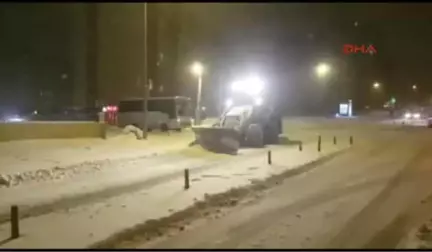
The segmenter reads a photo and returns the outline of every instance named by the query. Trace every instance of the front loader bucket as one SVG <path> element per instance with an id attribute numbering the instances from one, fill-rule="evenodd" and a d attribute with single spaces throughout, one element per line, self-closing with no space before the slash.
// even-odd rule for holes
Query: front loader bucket
<path id="1" fill-rule="evenodd" d="M 237 154 L 240 147 L 240 133 L 234 129 L 229 128 L 211 127 L 192 127 L 192 129 L 195 134 L 196 142 L 200 145 L 205 149 L 212 152 L 228 154 Z"/>

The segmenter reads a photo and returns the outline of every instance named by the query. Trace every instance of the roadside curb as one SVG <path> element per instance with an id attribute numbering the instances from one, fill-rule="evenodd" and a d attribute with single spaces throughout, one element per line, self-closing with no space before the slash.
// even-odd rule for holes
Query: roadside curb
<path id="1" fill-rule="evenodd" d="M 264 191 L 278 184 L 285 179 L 308 172 L 318 166 L 328 162 L 351 149 L 347 147 L 316 159 L 288 170 L 280 174 L 271 176 L 263 180 L 259 180 L 245 186 L 236 187 L 224 192 L 206 196 L 204 200 L 196 202 L 192 205 L 182 210 L 165 217 L 158 219 L 149 220 L 118 232 L 103 240 L 94 243 L 87 248 L 96 249 L 119 248 L 117 245 L 126 240 L 135 237 L 138 233 L 143 237 L 149 239 L 160 236 L 164 230 L 168 229 L 178 223 L 187 219 L 192 219 L 199 216 L 198 213 L 203 211 L 208 208 L 219 207 L 224 207 L 235 206 L 238 201 L 248 196 L 251 192 Z"/>

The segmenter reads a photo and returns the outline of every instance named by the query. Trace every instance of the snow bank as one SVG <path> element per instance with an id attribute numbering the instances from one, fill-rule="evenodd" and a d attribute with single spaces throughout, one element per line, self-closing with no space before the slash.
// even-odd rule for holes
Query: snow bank
<path id="1" fill-rule="evenodd" d="M 401 243 L 400 245 L 399 243 L 398 249 L 432 249 L 432 219 L 427 222 L 423 224 L 418 228 L 410 232 Z"/>
<path id="2" fill-rule="evenodd" d="M 18 141 L 6 143 L 0 143 L 0 188 L 13 187 L 29 181 L 40 181 L 57 180 L 72 176 L 75 174 L 92 172 L 97 171 L 107 164 L 114 162 L 121 162 L 129 159 L 151 157 L 166 152 L 185 149 L 192 138 L 191 132 L 184 132 L 170 135 L 164 134 L 151 134 L 148 140 L 137 140 L 134 136 L 121 134 L 114 136 L 108 140 L 92 139 L 86 139 L 64 140 L 57 139 L 53 140 L 38 140 Z"/>
<path id="3" fill-rule="evenodd" d="M 82 163 L 77 164 L 64 167 L 56 166 L 52 168 L 43 169 L 39 169 L 35 171 L 26 171 L 21 173 L 17 173 L 4 175 L 0 175 L 0 187 L 14 187 L 27 182 L 40 182 L 54 180 L 60 180 L 66 178 L 70 178 L 78 174 L 94 173 L 110 165 L 112 166 L 117 164 L 119 165 L 126 161 L 132 161 L 145 158 L 154 157 L 159 154 L 155 152 L 150 154 L 134 158 L 122 158 L 114 160 L 107 158 L 103 160 L 91 161 L 86 161 Z"/>

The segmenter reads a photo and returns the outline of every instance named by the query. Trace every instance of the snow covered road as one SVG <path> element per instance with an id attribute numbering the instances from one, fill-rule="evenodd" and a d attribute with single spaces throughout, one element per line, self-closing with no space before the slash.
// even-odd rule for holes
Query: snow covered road
<path id="1" fill-rule="evenodd" d="M 74 206 L 88 202 L 125 193 L 168 180 L 181 175 L 185 168 L 196 169 L 209 169 L 218 162 L 232 157 L 200 151 L 195 148 L 188 148 L 187 144 L 191 138 L 189 131 L 181 134 L 165 135 L 152 135 L 149 142 L 138 141 L 129 136 L 122 136 L 103 142 L 87 142 L 90 140 L 78 140 L 66 141 L 56 140 L 27 142 L 13 142 L 8 150 L 23 154 L 18 150 L 25 148 L 30 149 L 39 145 L 39 150 L 33 158 L 28 160 L 25 164 L 44 167 L 37 170 L 32 170 L 18 162 L 11 162 L 12 167 L 19 172 L 5 175 L 12 178 L 9 187 L 0 187 L 0 223 L 8 219 L 10 205 L 17 204 L 22 208 L 21 217 L 40 215 L 55 209 L 60 209 Z M 291 130 L 290 136 L 292 140 L 301 140 L 305 143 L 317 140 L 318 131 L 307 129 L 298 129 L 297 131 Z M 347 132 L 327 130 L 323 135 L 323 141 L 328 140 L 337 135 L 341 141 L 349 142 Z M 41 157 L 49 156 L 62 162 L 65 166 L 46 167 L 44 163 L 40 161 Z M 83 154 L 83 149 L 87 144 L 92 146 L 91 153 Z M 78 157 L 75 161 L 89 159 L 80 163 L 70 165 L 73 156 Z M 244 149 L 240 153 L 247 154 L 256 151 Z M 9 157 L 3 153 L 6 158 L 1 161 L 6 162 Z M 57 154 L 64 153 L 68 158 Z M 98 160 L 98 156 L 106 158 Z M 92 156 L 92 152 L 99 155 Z"/>
<path id="2" fill-rule="evenodd" d="M 196 218 L 183 230 L 177 230 L 161 235 L 154 239 L 139 239 L 139 233 L 132 240 L 124 239 L 116 247 L 141 248 L 394 248 L 408 231 L 430 216 L 426 211 L 418 211 L 432 192 L 430 180 L 432 173 L 431 136 L 429 131 L 400 131 L 387 134 L 374 134 L 374 145 L 358 147 L 343 155 L 304 174 L 287 179 L 282 183 L 263 193 L 244 199 L 242 204 L 221 210 L 206 217 Z"/>
<path id="3" fill-rule="evenodd" d="M 93 221 L 94 213 L 88 221 L 88 209 L 98 213 L 102 211 L 101 205 L 117 205 L 121 208 L 103 210 L 103 217 L 97 218 L 108 220 L 107 216 L 122 215 L 124 211 L 138 211 L 124 223 L 111 224 L 115 231 L 141 222 L 150 216 L 157 218 L 163 217 L 167 212 L 156 211 L 160 202 L 148 209 L 149 213 L 144 217 L 139 215 L 142 206 L 133 202 L 143 200 L 148 193 L 179 186 L 182 182 L 184 169 L 189 168 L 193 177 L 191 182 L 203 186 L 198 195 L 186 200 L 193 203 L 196 198 L 200 198 L 205 193 L 223 192 L 233 186 L 246 185 L 266 177 L 275 175 L 287 169 L 286 165 L 273 165 L 271 170 L 257 169 L 265 159 L 265 150 L 242 150 L 243 155 L 233 157 L 208 153 L 199 149 L 185 147 L 191 135 L 178 134 L 168 144 L 146 143 L 134 139 L 116 138 L 116 146 L 108 141 L 100 144 L 99 153 L 105 148 L 113 151 L 104 153 L 110 157 L 103 160 L 88 161 L 74 165 L 62 167 L 61 172 L 71 167 L 78 170 L 60 178 L 35 181 L 29 180 L 13 186 L 0 188 L 0 222 L 8 221 L 8 211 L 11 204 L 20 205 L 20 215 L 29 233 L 35 233 L 37 228 L 30 228 L 30 223 L 47 222 L 54 231 L 62 225 L 67 226 L 76 221 L 87 226 L 91 233 L 91 237 L 83 237 L 79 234 L 76 239 L 66 243 L 60 239 L 55 245 L 81 247 L 92 241 L 103 239 L 112 234 L 112 230 L 102 230 Z M 299 122 L 285 125 L 290 139 L 303 141 L 306 149 L 300 157 L 285 154 L 280 157 L 274 152 L 276 160 L 284 160 L 290 168 L 321 156 L 316 150 L 316 143 L 318 135 L 322 136 L 324 153 L 336 147 L 349 145 L 349 137 L 354 136 L 355 146 L 367 146 L 375 148 L 371 153 L 380 157 L 380 150 L 372 146 L 389 144 L 388 139 L 398 139 L 403 135 L 405 140 L 397 141 L 399 147 L 402 142 L 411 143 L 411 132 L 405 128 L 389 127 L 341 121 L 334 123 L 327 122 L 321 127 L 317 124 Z M 185 201 L 173 201 L 173 195 L 168 194 L 159 199 L 167 203 L 165 207 L 169 213 L 185 206 Z M 16 243 L 10 243 L 12 247 L 28 246 L 44 247 L 46 240 L 42 234 L 37 239 L 38 246 L 31 242 L 21 240 Z M 120 155 L 113 154 L 117 144 L 121 147 Z M 367 156 L 352 158 L 356 162 L 366 160 Z M 297 188 L 290 188 L 288 194 L 304 190 Z M 292 146 L 290 152 L 299 153 L 298 146 Z M 333 136 L 337 136 L 338 142 L 337 146 L 332 143 Z M 58 214 L 60 219 L 51 224 L 50 218 L 56 219 Z M 123 206 L 134 205 L 135 210 L 129 208 L 123 209 Z M 212 190 L 212 181 L 219 181 Z M 127 156 L 128 149 L 133 150 L 132 155 Z M 156 201 L 153 195 L 146 200 Z M 403 161 L 406 156 L 397 154 Z M 340 177 L 328 174 L 323 177 Z M 222 182 L 228 178 L 230 183 Z M 163 139 L 170 136 L 158 136 Z M 98 209 L 94 209 L 93 205 L 98 205 Z M 50 149 L 56 150 L 53 144 Z M 345 165 L 350 166 L 347 160 Z M 13 143 L 19 145 L 23 143 Z M 229 170 L 233 166 L 237 167 Z"/>
<path id="4" fill-rule="evenodd" d="M 325 142 L 326 147 L 321 154 L 316 149 L 316 144 L 312 143 L 304 145 L 305 150 L 301 152 L 295 147 L 275 147 L 273 155 L 274 165 L 270 166 L 266 163 L 266 150 L 253 150 L 243 157 L 235 157 L 229 160 L 191 170 L 191 190 L 183 191 L 183 176 L 176 176 L 167 181 L 158 183 L 129 193 L 91 201 L 77 206 L 55 211 L 38 216 L 21 219 L 22 229 L 25 234 L 22 238 L 8 242 L 2 247 L 13 248 L 45 248 L 49 247 L 56 248 L 80 248 L 89 246 L 96 242 L 100 241 L 150 219 L 157 219 L 188 207 L 198 200 L 205 198 L 210 194 L 224 192 L 234 187 L 245 186 L 273 175 L 282 173 L 288 169 L 292 169 L 300 165 L 343 148 L 343 145 L 335 146 L 330 143 Z M 9 224 L 0 225 L 0 236 L 7 236 Z M 283 166 L 282 160 L 287 160 Z M 43 232 L 40 231 L 43 225 Z"/>

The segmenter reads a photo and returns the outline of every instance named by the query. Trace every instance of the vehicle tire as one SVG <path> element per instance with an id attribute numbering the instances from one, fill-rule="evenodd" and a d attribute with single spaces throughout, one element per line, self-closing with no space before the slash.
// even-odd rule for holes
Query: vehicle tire
<path id="1" fill-rule="evenodd" d="M 167 124 L 164 123 L 160 125 L 160 130 L 163 132 L 167 132 L 169 129 Z"/>
<path id="2" fill-rule="evenodd" d="M 174 130 L 177 132 L 181 132 L 182 130 L 182 128 L 178 128 Z"/>
<path id="3" fill-rule="evenodd" d="M 279 136 L 280 132 L 278 123 L 276 122 L 278 121 L 273 121 L 275 122 L 271 122 L 265 127 L 264 134 L 264 144 L 278 144 L 279 142 Z"/>
<path id="4" fill-rule="evenodd" d="M 258 148 L 262 148 L 264 145 L 264 136 L 262 128 L 259 124 L 250 124 L 246 131 L 245 138 L 245 142 L 246 146 L 251 147 Z"/>

